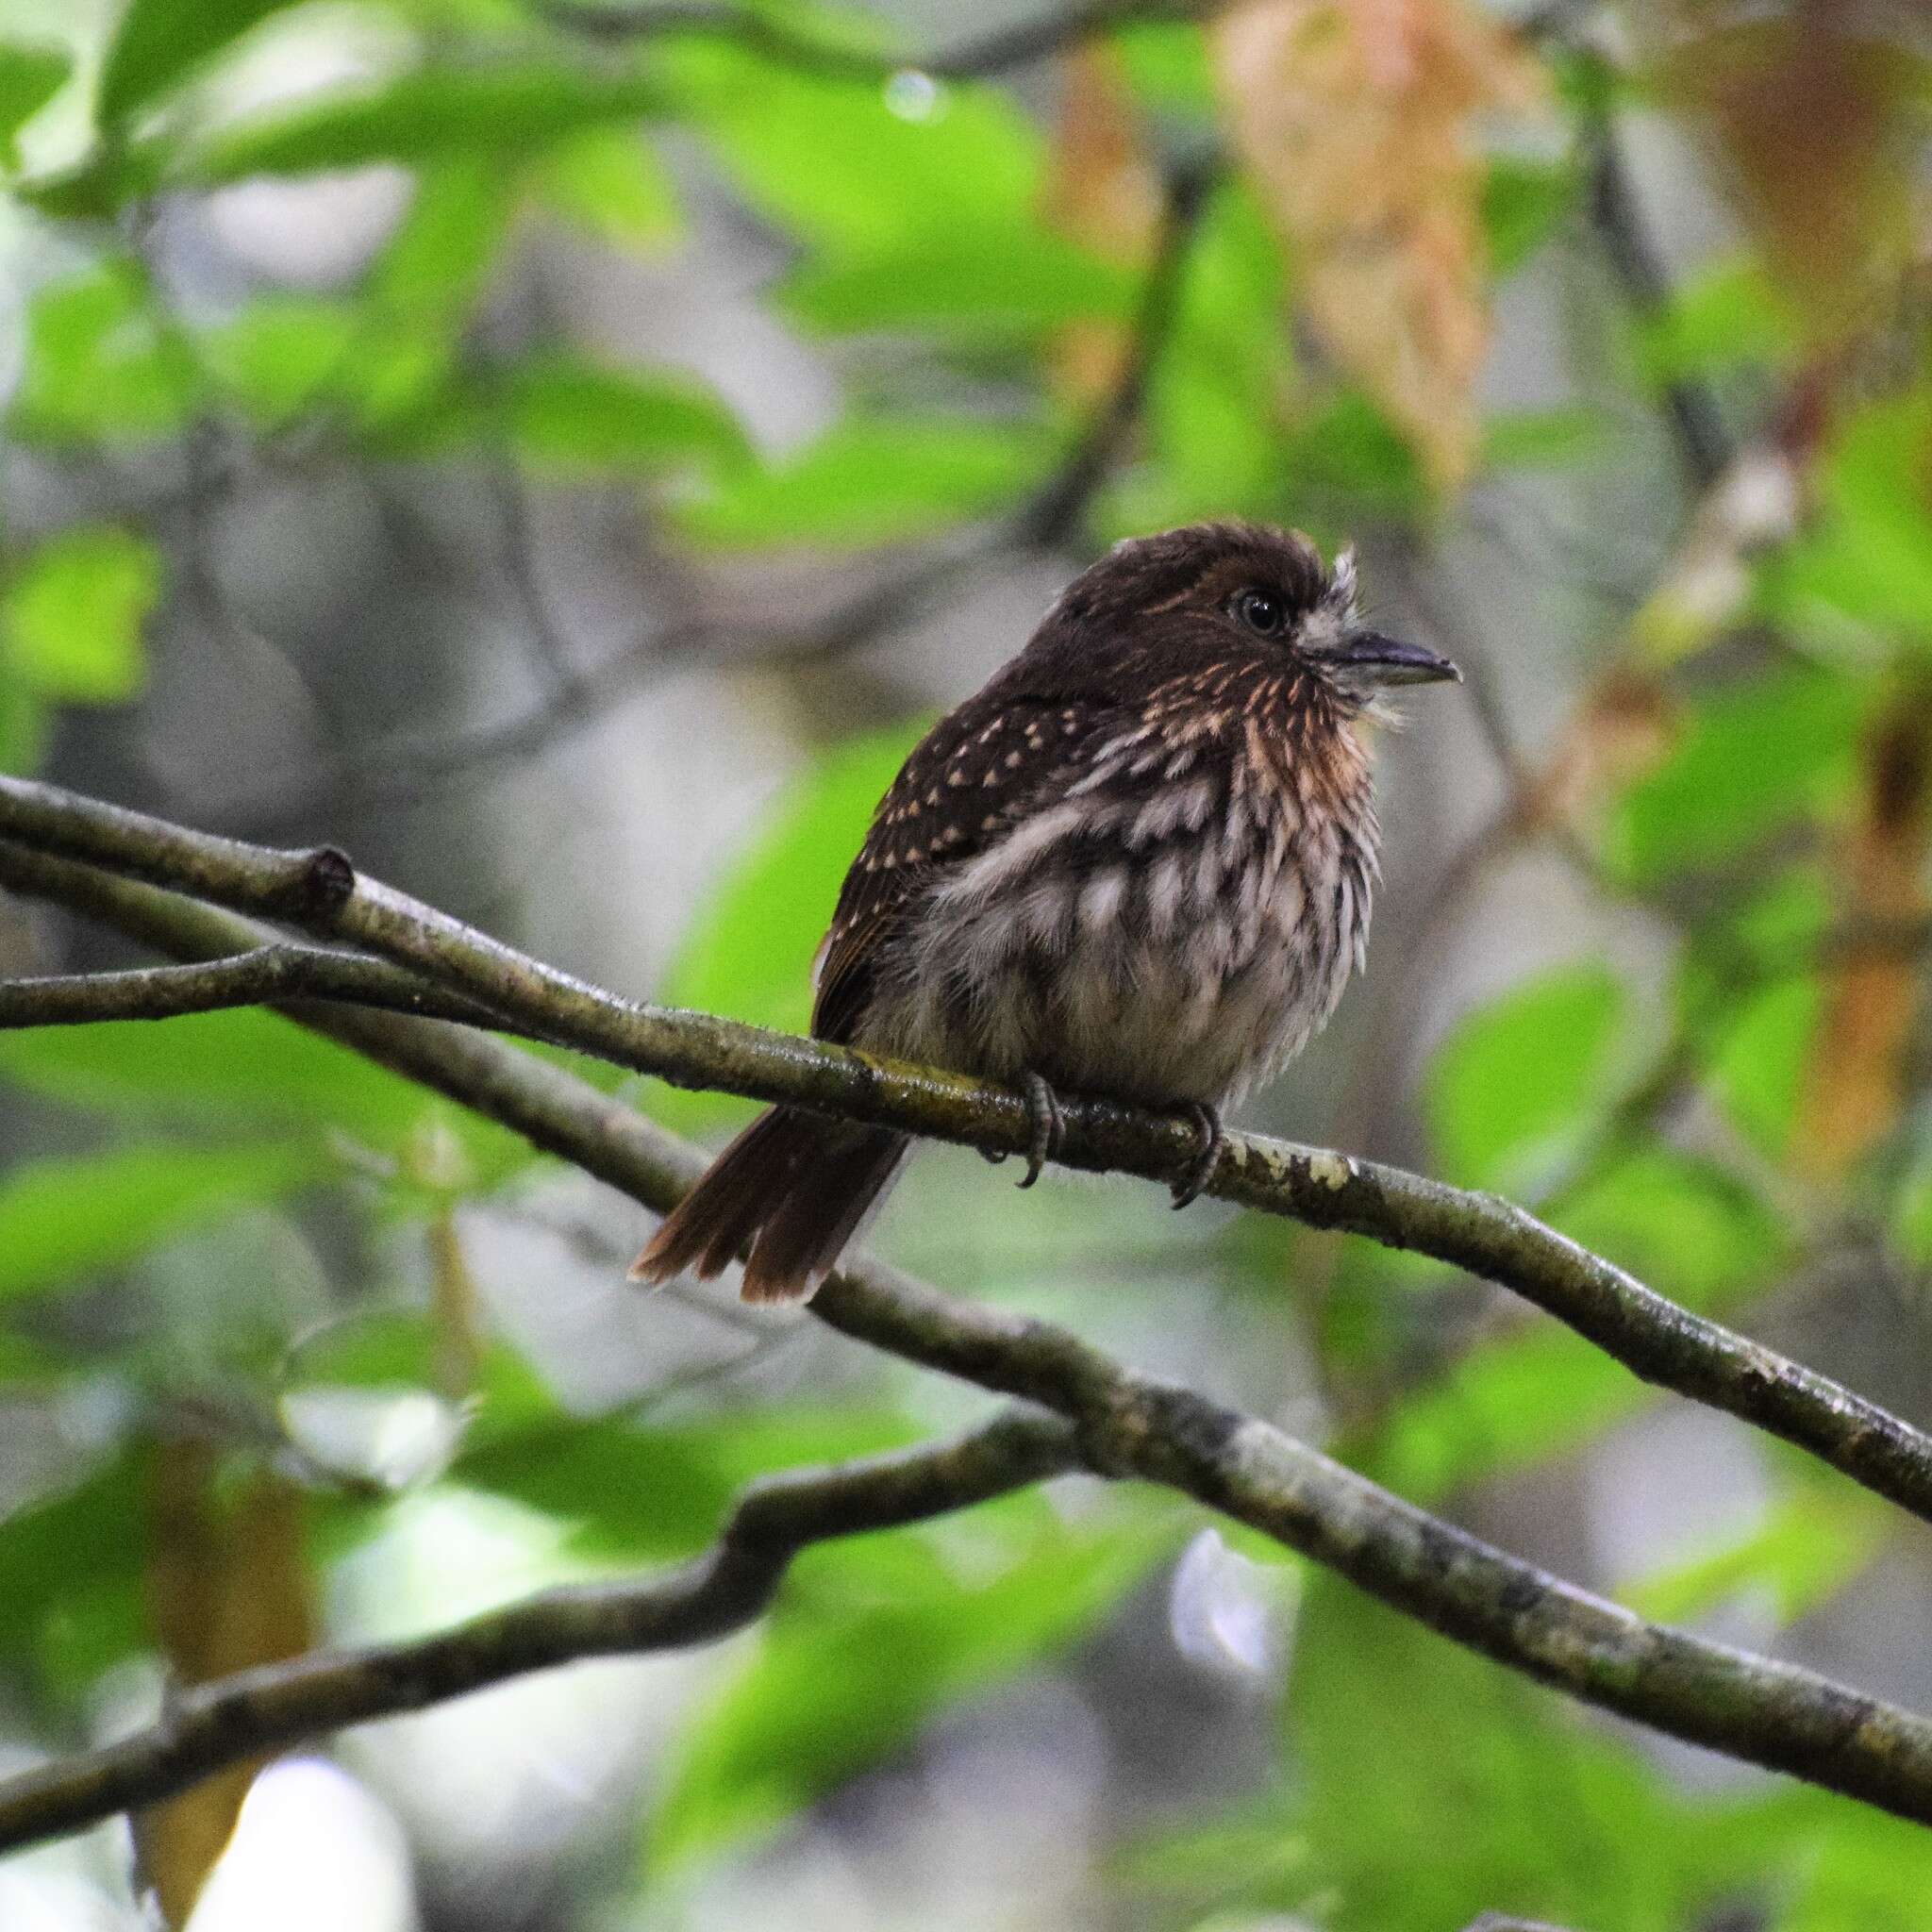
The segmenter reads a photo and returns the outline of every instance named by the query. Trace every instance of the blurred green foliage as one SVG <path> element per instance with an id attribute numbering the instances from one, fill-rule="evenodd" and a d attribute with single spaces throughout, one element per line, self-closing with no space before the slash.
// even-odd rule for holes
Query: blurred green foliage
<path id="1" fill-rule="evenodd" d="M 773 811 L 771 830 L 735 866 L 731 879 L 692 924 L 660 990 L 666 1002 L 792 1032 L 809 1031 L 812 999 L 809 968 L 853 852 L 862 841 L 871 813 L 928 722 L 921 719 L 906 726 L 850 739 L 823 756 Z M 674 1124 L 690 1129 L 745 1115 L 745 1104 L 719 1094 L 666 1093 L 658 1107 Z"/>
<path id="2" fill-rule="evenodd" d="M 996 522 L 1053 477 L 1107 394 L 1067 375 L 1068 330 L 1095 330 L 1118 358 L 1141 308 L 1149 255 L 1054 214 L 1067 161 L 1055 130 L 1010 85 L 901 74 L 869 16 L 773 0 L 758 15 L 849 58 L 812 65 L 729 31 L 579 39 L 515 0 L 348 4 L 390 51 L 357 81 L 262 103 L 236 76 L 329 10 L 272 0 L 132 0 L 99 48 L 0 32 L 0 170 L 36 262 L 0 423 L 6 452 L 103 475 L 224 436 L 284 463 L 508 464 L 535 489 L 591 480 L 639 492 L 700 564 L 790 548 L 841 554 Z M 1615 298 L 1597 261 L 1586 308 L 1605 363 L 1558 400 L 1486 410 L 1478 478 L 1506 491 L 1628 462 L 1633 420 L 1658 441 L 1630 494 L 1672 491 L 1663 421 L 1687 383 L 1780 479 L 1792 513 L 1740 533 L 1689 500 L 1673 508 L 1686 540 L 1549 679 L 1572 718 L 1506 829 L 1652 921 L 1664 962 L 1649 978 L 1592 953 L 1541 971 L 1454 1016 L 1419 1073 L 1421 1127 L 1435 1172 L 1525 1199 L 1677 1301 L 1743 1318 L 1841 1243 L 1922 1287 L 1932 1265 L 1932 1148 L 1923 1058 L 1879 1023 L 1917 988 L 1910 931 L 1844 965 L 1846 936 L 1913 919 L 1932 813 L 1924 770 L 1874 760 L 1874 736 L 1924 702 L 1932 624 L 1932 380 L 1922 322 L 1878 315 L 1866 341 L 1820 346 L 1748 222 L 1673 289 Z M 272 1280 L 279 1236 L 232 1263 L 265 1337 L 223 1364 L 233 1455 L 291 1460 L 297 1398 L 342 1391 L 441 1401 L 450 1438 L 409 1479 L 508 1499 L 558 1524 L 573 1559 L 592 1567 L 675 1561 L 700 1550 L 755 1474 L 916 1440 L 930 1412 L 890 1380 L 837 1403 L 575 1410 L 506 1336 L 487 1334 L 468 1390 L 442 1387 L 446 1311 L 425 1307 L 422 1245 L 467 1204 L 522 1205 L 554 1176 L 525 1144 L 266 1013 L 0 1035 L 0 1093 L 29 1128 L 0 1188 L 0 1397 L 50 1413 L 107 1385 L 118 1420 L 0 1521 L 0 1667 L 64 1723 L 142 1646 L 154 1438 L 208 1369 L 160 1320 L 164 1281 L 215 1266 L 198 1241 L 251 1214 L 328 1232 L 330 1320 Z M 1260 1798 L 1141 1834 L 1097 1879 L 1160 1925 L 1265 1911 L 1360 1932 L 1440 1932 L 1496 1907 L 1614 1932 L 1732 1924 L 1809 1932 L 1924 1924 L 1932 1840 L 1808 1790 L 1690 1783 L 1629 1741 L 1320 1575 L 1308 1577 L 1275 1698 L 1278 1779 Z M 1074 1653 L 1168 1565 L 1190 1513 L 1143 1494 L 1102 1494 L 1074 1511 L 1028 1494 L 946 1524 L 815 1551 L 684 1725 L 641 1837 L 653 1884 L 728 1859 L 906 1749 L 939 1712 Z M 1424 558 L 1458 526 L 1389 413 L 1301 325 L 1310 259 L 1283 242 L 1260 184 L 1233 168 L 1205 200 L 1129 439 L 1084 510 L 1083 545 L 1202 515 L 1257 515 Z M 1423 1505 L 1460 1508 L 1500 1481 L 1557 1481 L 1656 1398 L 1573 1334 L 1505 1315 L 1470 1328 L 1439 1272 L 1355 1244 L 1297 1301 L 1326 1263 L 1281 1233 L 1210 1229 L 1187 1258 L 1332 1397 L 1335 1450 Z M 688 186 L 699 178 L 783 256 L 763 301 L 841 371 L 842 413 L 775 455 L 694 376 L 479 325 L 524 235 L 552 222 L 591 246 L 661 258 L 685 243 Z M 179 566 L 162 518 L 103 509 L 61 526 L 0 530 L 0 771 L 42 770 L 61 734 L 138 701 Z M 667 1000 L 797 1030 L 810 1014 L 807 969 L 866 817 L 924 721 L 910 717 L 821 745 L 694 914 L 659 991 Z M 154 271 L 145 225 L 173 199 L 376 163 L 408 171 L 408 206 L 361 272 L 325 291 L 242 277 L 219 308 L 183 312 Z M 1767 1451 L 1757 1517 L 1651 1574 L 1607 1579 L 1646 1614 L 1683 1621 L 1749 1610 L 1764 1641 L 1829 1605 L 1890 1551 L 1895 1525 L 1861 1493 Z M 1485 154 L 1475 193 L 1488 289 L 1593 258 L 1591 140 L 1646 78 L 1551 45 L 1556 123 L 1541 143 Z M 1201 27 L 1176 21 L 1111 36 L 1130 141 L 1155 160 L 1221 141 L 1215 59 Z M 318 1580 L 386 1521 L 381 1482 L 295 1458 L 311 1489 L 310 1556 Z M 675 1126 L 709 1132 L 743 1111 L 727 1099 L 649 1091 L 638 1098 Z M 1834 1100 L 1866 1108 L 1840 1153 L 1815 1158 Z M 1067 1210 L 1109 1269 L 1112 1208 Z M 116 1290 L 135 1313 L 102 1329 L 78 1317 Z"/>
<path id="3" fill-rule="evenodd" d="M 1586 1133 L 1610 1083 L 1612 1052 L 1625 995 L 1618 977 L 1606 967 L 1591 963 L 1553 973 L 1529 982 L 1465 1020 L 1436 1054 L 1425 1101 L 1443 1177 L 1461 1185 L 1521 1194 L 1541 1192 L 1558 1142 Z"/>

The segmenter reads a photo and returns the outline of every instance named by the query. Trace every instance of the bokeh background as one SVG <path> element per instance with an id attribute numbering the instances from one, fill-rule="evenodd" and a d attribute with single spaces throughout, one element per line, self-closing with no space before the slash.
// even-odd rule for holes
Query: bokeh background
<path id="1" fill-rule="evenodd" d="M 1421 694 L 1377 751 L 1388 858 L 1370 968 L 1323 1041 L 1241 1122 L 1508 1191 L 1647 1278 L 1924 1422 L 1932 1408 L 1932 1132 L 1921 978 L 1932 799 L 1932 352 L 1924 276 L 1932 28 L 1911 4 L 1261 0 L 1241 8 L 748 4 L 540 0 L 4 0 L 0 54 L 0 765 L 242 837 L 344 845 L 367 869 L 620 991 L 798 1028 L 810 956 L 870 807 L 923 725 L 1015 650 L 1063 580 L 1114 538 L 1205 515 L 1254 515 L 1356 544 L 1376 623 L 1455 655 L 1467 687 Z M 707 1653 L 556 1672 L 223 1782 L 142 1821 L 0 1862 L 7 1932 L 180 1925 L 588 1932 L 731 1927 L 1455 1928 L 1495 1907 L 1607 1932 L 1890 1932 L 1932 1924 L 1932 1838 L 1576 1711 L 1169 1496 L 1080 1482 L 808 1556 L 762 1626 Z M 641 1296 L 621 1281 L 645 1217 L 583 1177 L 258 1012 L 0 1037 L 0 1764 L 25 1765 L 151 1714 L 163 1687 L 327 1641 L 428 1629 L 556 1579 L 667 1562 L 702 1546 L 745 1478 L 946 1427 L 977 1401 L 718 1288 Z M 1441 1268 L 1120 1182 L 1011 1191 L 1011 1170 L 930 1148 L 876 1231 L 881 1250 L 956 1293 L 1043 1311 L 1136 1362 L 1239 1401 L 1522 1554 L 1641 1608 L 1932 1707 L 1932 1550 L 1923 1530 L 1806 1459 L 1637 1382 L 1546 1319 Z M 127 963 L 97 930 L 0 902 L 0 973 Z M 749 1109 L 634 1079 L 623 1095 L 678 1130 L 715 1141 Z"/>

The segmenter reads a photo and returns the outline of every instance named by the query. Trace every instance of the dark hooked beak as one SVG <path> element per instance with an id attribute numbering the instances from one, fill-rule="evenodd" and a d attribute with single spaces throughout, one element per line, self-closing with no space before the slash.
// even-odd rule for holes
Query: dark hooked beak
<path id="1" fill-rule="evenodd" d="M 1461 674 L 1454 662 L 1432 651 L 1369 630 L 1357 630 L 1347 635 L 1335 650 L 1334 657 L 1341 669 L 1361 681 L 1379 687 L 1442 681 L 1461 682 Z"/>

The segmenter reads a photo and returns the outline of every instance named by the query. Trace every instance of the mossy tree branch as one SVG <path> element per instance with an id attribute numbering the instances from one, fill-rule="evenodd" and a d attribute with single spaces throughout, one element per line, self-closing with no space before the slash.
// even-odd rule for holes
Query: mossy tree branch
<path id="1" fill-rule="evenodd" d="M 994 1424 L 995 1441 L 1041 1459 L 1036 1474 L 1067 1466 L 1173 1487 L 1336 1570 L 1396 1608 L 1524 1674 L 1674 1736 L 1796 1775 L 1921 1822 L 1932 1822 L 1932 1722 L 1804 1670 L 1652 1624 L 1426 1513 L 1268 1424 L 1186 1388 L 1127 1369 L 1054 1325 L 955 1299 L 862 1259 L 826 1284 L 812 1308 L 830 1326 L 874 1346 L 1054 1412 L 1062 1437 L 1024 1413 Z M 191 876 L 197 891 L 383 948 L 411 974 L 431 964 L 439 984 L 540 1032 L 606 1053 L 637 1024 L 639 1041 L 723 1042 L 734 1089 L 787 1099 L 796 1079 L 829 1109 L 913 1126 L 927 1107 L 951 1138 L 1009 1147 L 1023 1131 L 1019 1102 L 998 1091 L 812 1049 L 719 1023 L 624 1006 L 357 875 L 338 855 L 277 854 L 233 846 L 42 789 L 0 780 L 0 830 L 81 855 L 68 859 L 0 841 L 0 881 L 74 907 L 189 960 L 258 950 L 264 937 L 253 923 L 115 875 Z M 167 1727 L 125 1742 L 126 1759 L 92 1755 L 44 1767 L 0 1788 L 0 1845 L 25 1841 L 175 1790 L 213 1768 L 292 1737 L 400 1709 L 576 1655 L 544 1597 L 507 1614 L 515 1638 L 470 1632 L 427 1676 L 405 1660 L 391 1680 L 360 1655 L 309 1657 L 203 1688 L 193 1747 L 171 1746 Z M 353 1005 L 303 1002 L 286 1009 L 308 1025 L 500 1122 L 660 1212 L 689 1188 L 704 1158 L 574 1074 L 470 1027 Z M 1188 1138 L 1159 1117 L 1092 1107 L 1074 1111 L 1069 1147 L 1088 1165 L 1117 1164 L 1164 1179 L 1185 1160 Z M 1341 1199 L 1365 1186 L 1361 1162 L 1245 1141 L 1224 1166 L 1220 1191 L 1239 1200 L 1271 1173 L 1268 1204 L 1291 1212 L 1299 1187 Z M 1388 1202 L 1398 1230 L 1430 1184 L 1369 1168 L 1367 1203 Z M 656 1584 L 625 1586 L 636 1602 L 684 1601 L 693 1572 Z M 1578 1268 L 1614 1271 L 1541 1228 L 1527 1252 L 1574 1256 Z M 1475 1221 L 1518 1210 L 1444 1189 Z M 601 1648 L 636 1648 L 663 1626 L 645 1621 Z M 959 1487 L 960 1503 L 1008 1485 L 977 1459 L 987 1488 Z M 1923 1454 L 1926 1441 L 1889 1416 L 1902 1447 Z M 695 1642 L 715 1632 L 692 1623 L 661 1639 Z M 851 1473 L 834 1472 L 799 1480 L 840 1486 Z M 1823 1378 L 1786 1384 L 1815 1398 Z M 700 1057 L 672 1062 L 691 1080 Z"/>
<path id="2" fill-rule="evenodd" d="M 39 783 L 0 776 L 0 838 L 24 849 L 0 860 L 0 883 L 32 853 L 67 858 L 376 953 L 415 979 L 494 1015 L 497 1026 L 548 1040 L 682 1086 L 724 1090 L 1006 1154 L 1024 1152 L 1031 1133 L 1024 1098 L 1010 1090 L 705 1015 L 625 1001 L 539 961 L 363 874 L 335 849 L 280 850 L 207 835 Z M 1510 1290 L 1568 1324 L 1643 1379 L 1729 1413 L 1807 1449 L 1880 1495 L 1932 1522 L 1932 1438 L 1825 1376 L 1674 1303 L 1502 1197 L 1457 1189 L 1385 1164 L 1252 1136 L 1229 1134 L 1206 1192 L 1230 1203 L 1430 1256 Z M 1173 1183 L 1190 1172 L 1199 1146 L 1192 1122 L 1108 1102 L 1074 1100 L 1067 1105 L 1063 1164 Z"/>

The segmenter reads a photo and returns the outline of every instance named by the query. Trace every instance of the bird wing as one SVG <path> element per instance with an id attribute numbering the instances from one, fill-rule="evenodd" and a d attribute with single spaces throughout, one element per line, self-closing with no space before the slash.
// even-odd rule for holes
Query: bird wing
<path id="1" fill-rule="evenodd" d="M 824 1040 L 847 1041 L 869 1002 L 880 951 L 939 882 L 959 865 L 1000 841 L 1038 800 L 1069 783 L 1083 743 L 1091 743 L 1103 708 L 1091 700 L 1008 695 L 991 688 L 941 719 L 913 751 L 876 808 L 866 839 L 847 875 L 816 966 L 812 1033 Z"/>

